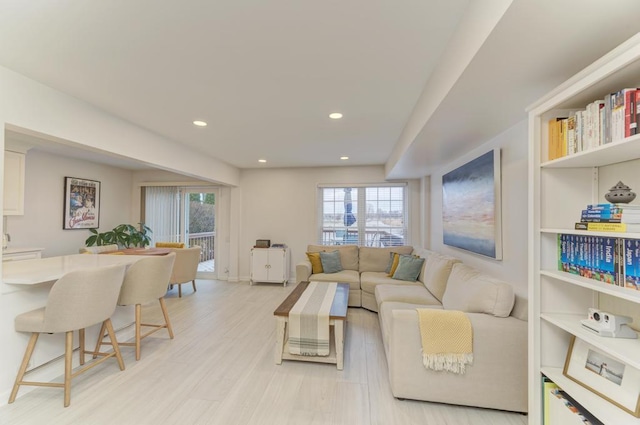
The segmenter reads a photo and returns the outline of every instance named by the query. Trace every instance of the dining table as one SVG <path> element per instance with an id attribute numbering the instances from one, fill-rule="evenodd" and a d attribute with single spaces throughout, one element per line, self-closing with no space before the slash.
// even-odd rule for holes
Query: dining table
<path id="1" fill-rule="evenodd" d="M 110 251 L 106 251 L 98 254 L 100 255 L 117 254 L 130 255 L 151 256 L 166 255 L 173 251 L 169 248 L 160 248 L 152 247 L 142 248 L 136 247 L 134 248 L 127 248 Z"/>

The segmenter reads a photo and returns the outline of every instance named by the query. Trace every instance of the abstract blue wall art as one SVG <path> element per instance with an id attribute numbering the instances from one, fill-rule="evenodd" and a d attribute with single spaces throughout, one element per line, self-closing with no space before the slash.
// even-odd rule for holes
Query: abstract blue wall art
<path id="1" fill-rule="evenodd" d="M 444 175 L 442 183 L 443 193 L 443 242 L 447 245 L 463 249 L 498 260 L 502 259 L 501 233 L 500 170 L 500 149 L 494 149 Z"/>

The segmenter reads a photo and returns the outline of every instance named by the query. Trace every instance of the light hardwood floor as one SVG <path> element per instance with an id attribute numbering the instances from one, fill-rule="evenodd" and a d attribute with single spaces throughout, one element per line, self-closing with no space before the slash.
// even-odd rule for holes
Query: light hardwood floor
<path id="1" fill-rule="evenodd" d="M 376 314 L 360 308 L 349 309 L 345 343 L 345 364 L 342 372 L 333 365 L 285 361 L 279 367 L 274 361 L 275 321 L 272 313 L 294 286 L 239 283 L 199 280 L 197 294 L 188 293 L 179 299 L 175 289 L 167 295 L 166 299 L 176 338 L 170 341 L 163 330 L 143 340 L 141 361 L 136 362 L 131 347 L 122 347 L 127 370 L 120 372 L 115 362 L 108 362 L 76 378 L 72 384 L 71 407 L 63 408 L 61 389 L 38 388 L 19 397 L 14 404 L 0 406 L 0 424 L 21 425 L 47 424 L 132 425 L 200 424 L 204 425 L 261 424 L 295 425 L 348 424 L 507 425 L 523 425 L 527 423 L 526 415 L 491 410 L 396 399 L 390 393 L 386 362 Z M 158 306 L 143 307 L 143 319 L 152 320 L 161 315 Z"/>

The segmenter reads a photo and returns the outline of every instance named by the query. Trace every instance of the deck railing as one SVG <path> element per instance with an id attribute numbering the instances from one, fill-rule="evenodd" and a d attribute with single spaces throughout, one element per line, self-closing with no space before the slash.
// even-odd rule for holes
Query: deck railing
<path id="1" fill-rule="evenodd" d="M 197 245 L 201 247 L 201 255 L 200 262 L 208 261 L 214 259 L 214 244 L 215 232 L 204 232 L 200 233 L 193 233 L 189 234 L 189 241 L 188 245 L 191 246 Z"/>

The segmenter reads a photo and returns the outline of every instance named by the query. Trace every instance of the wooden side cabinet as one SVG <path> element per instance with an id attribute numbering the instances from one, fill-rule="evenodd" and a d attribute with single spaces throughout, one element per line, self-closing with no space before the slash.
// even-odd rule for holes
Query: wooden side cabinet
<path id="1" fill-rule="evenodd" d="M 251 271 L 250 282 L 251 286 L 255 282 L 282 283 L 285 287 L 289 279 L 290 263 L 290 253 L 288 248 L 252 248 L 250 265 Z"/>
<path id="2" fill-rule="evenodd" d="M 24 215 L 24 192 L 25 170 L 25 154 L 11 151 L 5 151 L 4 164 L 4 182 L 3 215 Z"/>

